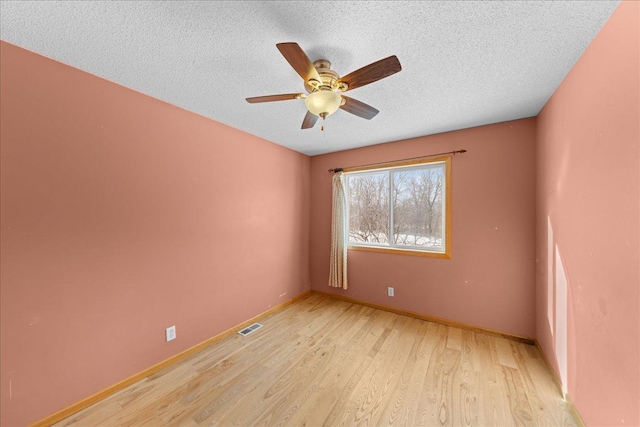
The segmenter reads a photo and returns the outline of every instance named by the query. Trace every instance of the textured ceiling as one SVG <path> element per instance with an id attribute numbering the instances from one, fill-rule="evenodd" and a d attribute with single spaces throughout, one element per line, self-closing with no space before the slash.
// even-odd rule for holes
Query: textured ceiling
<path id="1" fill-rule="evenodd" d="M 0 5 L 0 37 L 4 40 L 149 95 L 303 153 L 313 155 L 538 115 L 537 114 L 617 6 L 618 1 L 535 1 L 331 2 L 275 1 L 271 2 L 103 1 L 2 1 Z M 324 135 L 318 126 L 309 130 L 299 130 L 306 111 L 303 100 L 248 105 L 246 97 L 304 91 L 302 81 L 276 48 L 276 43 L 296 41 L 313 61 L 324 57 L 341 76 L 389 55 L 397 55 L 404 69 L 399 73 L 348 93 L 381 111 L 371 122 L 339 110 L 327 118 Z"/>

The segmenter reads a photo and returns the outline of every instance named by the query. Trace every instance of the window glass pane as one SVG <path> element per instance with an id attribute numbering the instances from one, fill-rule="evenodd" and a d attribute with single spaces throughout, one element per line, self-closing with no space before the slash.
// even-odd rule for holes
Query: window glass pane
<path id="1" fill-rule="evenodd" d="M 370 243 L 389 243 L 389 172 L 380 172 L 348 175 L 348 182 L 349 242 Z"/>
<path id="2" fill-rule="evenodd" d="M 434 165 L 425 168 L 393 171 L 393 194 L 392 198 L 394 227 L 393 238 L 394 244 L 398 246 L 408 246 L 429 248 L 438 251 L 444 251 L 443 197 L 444 185 L 444 165 Z"/>

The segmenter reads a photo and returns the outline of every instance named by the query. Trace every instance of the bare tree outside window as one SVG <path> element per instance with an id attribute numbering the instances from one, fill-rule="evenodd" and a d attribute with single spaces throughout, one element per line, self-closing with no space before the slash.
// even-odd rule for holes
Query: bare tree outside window
<path id="1" fill-rule="evenodd" d="M 348 177 L 349 240 L 354 242 L 389 243 L 389 176 L 387 172 L 373 173 L 361 174 Z"/>
<path id="2" fill-rule="evenodd" d="M 440 162 L 414 166 L 393 168 L 384 170 L 351 173 L 347 174 L 349 242 L 368 246 L 440 252 L 445 252 L 445 222 L 446 172 L 445 163 Z"/>
<path id="3" fill-rule="evenodd" d="M 393 206 L 394 244 L 402 246 L 411 246 L 441 248 L 443 244 L 443 171 L 441 167 L 431 167 L 423 169 L 397 172 L 392 172 L 393 178 Z"/>

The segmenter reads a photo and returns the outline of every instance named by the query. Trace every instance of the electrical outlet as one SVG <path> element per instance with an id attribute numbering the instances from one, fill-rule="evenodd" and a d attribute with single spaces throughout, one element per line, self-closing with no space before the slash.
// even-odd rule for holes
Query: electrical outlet
<path id="1" fill-rule="evenodd" d="M 388 287 L 388 296 L 390 297 L 394 297 L 394 288 L 392 287 Z"/>
<path id="2" fill-rule="evenodd" d="M 166 328 L 166 342 L 172 341 L 172 340 L 176 339 L 176 327 L 174 326 L 170 326 L 172 327 Z"/>

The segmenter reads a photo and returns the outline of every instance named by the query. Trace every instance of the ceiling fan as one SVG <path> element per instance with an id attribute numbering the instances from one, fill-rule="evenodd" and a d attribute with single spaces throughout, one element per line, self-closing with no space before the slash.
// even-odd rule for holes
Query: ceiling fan
<path id="1" fill-rule="evenodd" d="M 308 110 L 304 118 L 301 128 L 305 129 L 312 128 L 319 117 L 325 118 L 339 108 L 352 114 L 369 120 L 378 114 L 378 110 L 358 100 L 342 95 L 343 93 L 382 79 L 401 71 L 401 66 L 398 59 L 395 55 L 382 59 L 341 77 L 335 71 L 330 69 L 331 63 L 327 60 L 321 59 L 312 63 L 297 43 L 289 42 L 276 44 L 276 46 L 288 62 L 303 79 L 307 94 L 303 93 L 283 94 L 245 98 L 250 103 L 257 103 L 279 101 L 295 99 L 304 99 Z"/>

